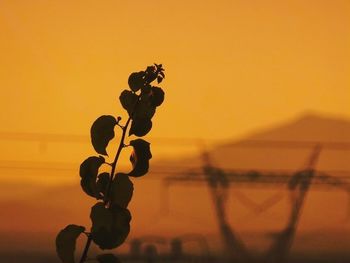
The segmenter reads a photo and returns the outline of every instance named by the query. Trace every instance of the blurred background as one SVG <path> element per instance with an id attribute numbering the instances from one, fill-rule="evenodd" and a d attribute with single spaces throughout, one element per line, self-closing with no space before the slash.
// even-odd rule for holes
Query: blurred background
<path id="1" fill-rule="evenodd" d="M 126 243 L 114 252 L 126 260 L 132 255 L 195 262 L 257 261 L 276 262 L 350 262 L 350 106 L 350 52 L 350 1 L 232 1 L 220 0 L 194 1 L 48 1 L 0 0 L 0 7 L 0 148 L 0 256 L 2 262 L 59 262 L 55 254 L 54 239 L 59 230 L 71 223 L 90 227 L 90 207 L 96 202 L 80 190 L 79 165 L 87 157 L 95 154 L 90 144 L 89 131 L 93 120 L 104 114 L 126 117 L 117 97 L 126 88 L 129 73 L 142 70 L 153 63 L 163 63 L 167 76 L 161 86 L 166 92 L 165 102 L 155 114 L 153 128 L 147 138 L 151 143 L 152 155 L 150 173 L 133 181 L 135 189 L 130 208 L 133 216 L 130 235 Z M 129 151 L 125 151 L 121 157 L 120 170 L 130 170 Z M 116 139 L 109 144 L 109 152 L 114 153 L 120 134 L 116 130 Z M 94 247 L 91 256 L 98 250 Z M 81 254 L 81 243 L 77 254 Z"/>

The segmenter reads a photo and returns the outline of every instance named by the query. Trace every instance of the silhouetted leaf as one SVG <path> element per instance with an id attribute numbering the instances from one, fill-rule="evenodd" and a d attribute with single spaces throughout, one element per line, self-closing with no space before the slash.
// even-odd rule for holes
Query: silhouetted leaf
<path id="1" fill-rule="evenodd" d="M 81 186 L 84 191 L 84 192 L 93 197 L 98 198 L 100 197 L 99 192 L 97 188 L 96 181 L 97 174 L 100 167 L 105 161 L 105 160 L 102 156 L 96 157 L 97 156 L 93 156 L 88 158 L 80 165 Z"/>
<path id="2" fill-rule="evenodd" d="M 130 180 L 128 176 L 128 175 L 121 173 L 117 173 L 114 179 L 113 180 L 111 187 L 111 203 L 119 206 L 126 209 L 132 197 L 133 193 L 133 184 Z"/>
<path id="3" fill-rule="evenodd" d="M 156 107 L 161 105 L 163 103 L 164 99 L 164 92 L 161 88 L 152 86 L 152 90 L 151 101 L 152 105 Z"/>
<path id="4" fill-rule="evenodd" d="M 113 217 L 111 212 L 105 207 L 104 203 L 100 202 L 98 202 L 92 207 L 90 217 L 93 223 L 92 228 L 93 231 L 98 230 L 101 228 L 105 228 L 110 231 L 113 221 Z"/>
<path id="5" fill-rule="evenodd" d="M 110 177 L 109 173 L 108 173 L 105 172 L 98 175 L 96 185 L 98 193 L 101 194 L 102 192 L 103 196 L 104 196 L 106 192 L 108 184 Z M 102 195 L 99 196 L 102 197 Z"/>
<path id="6" fill-rule="evenodd" d="M 144 80 L 145 72 L 143 71 L 139 71 L 141 72 L 135 72 L 130 75 L 128 79 L 128 83 L 131 90 L 135 92 L 142 88 L 145 84 L 145 78 Z"/>
<path id="7" fill-rule="evenodd" d="M 151 119 L 154 115 L 156 110 L 155 106 L 153 106 L 149 100 L 150 99 L 141 99 L 135 108 L 134 113 L 133 111 L 132 119 Z"/>
<path id="8" fill-rule="evenodd" d="M 151 91 L 151 85 L 148 84 L 146 85 L 145 86 L 141 88 L 141 94 L 149 94 Z"/>
<path id="9" fill-rule="evenodd" d="M 163 78 L 164 77 L 158 76 L 157 78 L 157 82 L 158 84 L 162 82 Z"/>
<path id="10" fill-rule="evenodd" d="M 129 233 L 130 229 L 130 224 L 131 216 L 128 210 L 115 205 L 112 205 L 110 208 L 106 208 L 103 203 L 99 202 L 92 207 L 90 217 L 92 221 L 91 236 L 94 242 L 102 249 L 110 249 L 115 248 L 122 244 L 125 240 Z"/>
<path id="11" fill-rule="evenodd" d="M 101 254 L 103 255 L 98 255 L 97 258 L 96 258 L 99 263 L 121 263 L 121 262 L 117 257 L 112 254 Z"/>
<path id="12" fill-rule="evenodd" d="M 150 151 L 150 144 L 146 141 L 142 139 L 138 139 L 136 140 L 130 141 L 130 145 L 132 145 L 134 149 L 133 153 L 131 154 L 130 158 L 131 164 L 132 162 L 133 170 L 127 175 L 135 177 L 139 177 L 147 173 L 148 171 L 149 165 L 149 161 L 152 157 L 152 155 Z"/>
<path id="13" fill-rule="evenodd" d="M 71 224 L 72 225 L 69 225 L 59 232 L 56 238 L 56 251 L 59 257 L 63 263 L 73 263 L 75 262 L 74 258 L 74 254 L 76 246 L 76 241 L 80 234 L 84 232 L 85 231 L 85 227 Z"/>
<path id="14" fill-rule="evenodd" d="M 91 138 L 92 144 L 97 153 L 105 155 L 108 155 L 106 151 L 106 148 L 110 140 L 114 138 L 114 128 L 117 123 L 117 121 L 113 116 L 109 115 L 103 115 L 98 118 L 93 124 L 91 128 Z"/>
<path id="15" fill-rule="evenodd" d="M 157 75 L 157 70 L 155 66 L 148 66 L 145 72 L 145 81 L 146 79 L 147 83 L 150 83 L 156 79 L 158 74 Z"/>
<path id="16" fill-rule="evenodd" d="M 136 118 L 132 120 L 132 122 L 131 127 L 129 131 L 129 136 L 134 135 L 141 137 L 145 135 L 151 130 L 152 126 L 152 122 L 150 119 L 146 118 L 142 119 L 140 118 Z"/>
<path id="17" fill-rule="evenodd" d="M 123 108 L 127 110 L 129 114 L 130 115 L 131 115 L 135 107 L 138 100 L 138 96 L 134 93 L 128 90 L 124 90 L 121 94 L 119 98 L 120 101 Z"/>

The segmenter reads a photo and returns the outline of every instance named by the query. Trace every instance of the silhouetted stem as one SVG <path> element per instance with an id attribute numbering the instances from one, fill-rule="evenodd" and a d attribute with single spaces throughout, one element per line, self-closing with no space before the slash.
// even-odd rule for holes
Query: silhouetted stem
<path id="1" fill-rule="evenodd" d="M 105 197 L 105 204 L 109 203 L 108 202 L 109 197 L 111 188 L 112 182 L 114 178 L 114 175 L 116 168 L 117 163 L 121 152 L 124 146 L 124 142 L 126 134 L 131 118 L 129 117 L 125 125 L 122 129 L 122 135 L 117 152 L 114 160 L 110 167 L 112 167 L 111 172 L 110 180 L 108 186 Z M 82 256 L 79 262 L 80 263 L 84 263 L 86 260 L 88 252 L 89 249 L 92 241 L 91 234 L 87 236 L 88 237 Z"/>
<path id="2" fill-rule="evenodd" d="M 125 144 L 124 143 L 125 138 L 128 127 L 131 120 L 131 117 L 129 117 L 125 125 L 122 129 L 122 134 L 118 149 L 117 150 L 115 158 L 111 166 L 112 166 L 110 179 L 108 185 L 107 190 L 105 196 L 105 204 L 108 202 L 110 194 L 112 182 L 114 178 L 116 168 L 119 157 L 122 150 Z"/>
<path id="3" fill-rule="evenodd" d="M 89 235 L 84 249 L 82 256 L 79 262 L 80 263 L 84 263 L 86 260 L 88 251 L 92 241 L 91 235 Z"/>

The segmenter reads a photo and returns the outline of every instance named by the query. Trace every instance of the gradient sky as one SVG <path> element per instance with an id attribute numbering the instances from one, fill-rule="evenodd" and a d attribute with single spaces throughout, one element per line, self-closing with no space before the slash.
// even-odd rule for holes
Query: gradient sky
<path id="1" fill-rule="evenodd" d="M 163 64 L 166 71 L 166 77 L 162 86 L 166 92 L 166 99 L 154 118 L 154 124 L 150 137 L 201 138 L 220 140 L 237 139 L 260 128 L 288 121 L 307 112 L 315 112 L 322 115 L 339 116 L 350 120 L 350 0 L 202 0 L 162 0 L 123 0 L 74 1 L 68 0 L 0 0 L 0 132 L 29 132 L 88 135 L 92 123 L 99 115 L 110 114 L 127 116 L 119 104 L 118 96 L 127 86 L 127 79 L 131 72 L 142 70 L 154 62 Z M 51 161 L 78 163 L 89 155 L 87 146 L 52 144 L 47 155 L 38 155 L 38 148 L 27 142 L 1 141 L 0 160 Z M 319 199 L 310 194 L 317 206 L 313 209 L 305 209 L 312 215 L 306 225 L 313 220 L 321 222 L 328 220 L 320 206 L 330 210 L 338 222 L 344 213 L 345 193 L 338 194 L 333 201 L 325 202 L 328 194 Z M 153 216 L 143 204 L 143 197 L 152 197 L 155 187 L 146 181 L 144 188 L 139 187 L 135 201 L 135 211 L 141 212 L 147 209 L 148 216 Z M 37 178 L 37 171 L 14 170 L 14 174 L 0 174 L 0 180 L 24 177 Z M 1 193 L 16 196 L 38 190 L 18 185 L 16 191 L 4 184 Z M 49 184 L 56 179 L 54 172 L 41 171 L 41 179 Z M 76 173 L 72 175 L 77 191 L 79 178 Z M 15 216 L 23 211 L 11 205 Z M 215 225 L 213 216 L 210 220 L 209 225 Z M 54 204 L 49 197 L 48 208 Z M 32 218 L 37 226 L 36 218 L 40 211 Z M 84 218 L 88 219 L 86 212 L 81 214 Z M 65 181 L 61 178 L 52 184 Z M 17 223 L 11 216 L 9 222 Z M 155 158 L 164 157 L 154 153 Z M 182 206 L 187 200 L 177 203 Z M 186 195 L 178 195 L 185 200 Z M 44 203 L 45 198 L 37 198 Z M 206 199 L 198 198 L 199 203 Z M 27 219 L 27 215 L 18 218 Z M 340 243 L 331 241 L 336 246 Z"/>
<path id="2" fill-rule="evenodd" d="M 229 0 L 187 1 L 30 1 L 0 0 L 0 83 L 1 131 L 87 134 L 91 124 L 100 114 L 124 114 L 119 105 L 118 96 L 127 85 L 127 78 L 131 72 L 140 70 L 154 62 L 163 63 L 167 74 L 163 86 L 166 91 L 166 102 L 157 112 L 152 136 L 171 137 L 196 137 L 222 139 L 237 137 L 257 128 L 295 117 L 307 111 L 313 111 L 350 117 L 350 29 L 349 25 L 350 1 L 342 1 L 235 1 Z"/>

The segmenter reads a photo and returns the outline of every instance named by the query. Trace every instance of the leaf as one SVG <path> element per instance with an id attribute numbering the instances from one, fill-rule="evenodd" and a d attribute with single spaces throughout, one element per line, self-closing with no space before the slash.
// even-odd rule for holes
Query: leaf
<path id="1" fill-rule="evenodd" d="M 98 255 L 97 258 L 96 258 L 99 263 L 121 263 L 121 262 L 117 257 L 112 254 L 101 254 L 103 255 Z"/>
<path id="2" fill-rule="evenodd" d="M 91 138 L 92 144 L 97 153 L 104 155 L 108 155 L 106 151 L 106 148 L 110 140 L 114 138 L 115 133 L 114 132 L 114 128 L 117 123 L 117 121 L 113 116 L 109 115 L 103 115 L 98 118 L 93 124 L 91 128 Z"/>
<path id="3" fill-rule="evenodd" d="M 102 156 L 96 157 L 97 156 L 92 156 L 83 161 L 83 162 L 80 166 L 80 168 L 81 186 L 85 193 L 91 196 L 96 198 L 100 198 L 99 192 L 97 188 L 96 181 L 97 174 L 100 167 L 105 161 L 105 160 Z"/>
<path id="4" fill-rule="evenodd" d="M 141 94 L 149 94 L 151 91 L 151 85 L 150 84 L 146 84 L 145 86 L 141 88 Z"/>
<path id="5" fill-rule="evenodd" d="M 155 112 L 155 108 L 152 104 L 149 98 L 150 96 L 151 91 L 151 87 L 152 86 L 146 85 L 142 91 L 141 97 L 140 101 L 138 96 L 130 91 L 125 90 L 121 93 L 120 97 L 120 101 L 124 109 L 128 111 L 130 117 L 135 118 L 147 118 L 151 119 L 153 116 Z M 147 94 L 147 88 L 145 87 L 149 87 L 149 90 Z"/>
<path id="6" fill-rule="evenodd" d="M 123 108 L 127 110 L 129 114 L 130 115 L 131 115 L 135 107 L 138 100 L 138 96 L 134 93 L 128 90 L 124 90 L 119 97 L 119 99 Z"/>
<path id="7" fill-rule="evenodd" d="M 130 145 L 132 145 L 134 149 L 133 153 L 131 154 L 130 158 L 131 164 L 132 162 L 133 170 L 127 175 L 134 177 L 139 177 L 145 175 L 148 171 L 149 165 L 149 161 L 152 157 L 152 155 L 150 151 L 150 144 L 146 141 L 142 139 L 138 139 L 136 140 L 130 141 Z"/>
<path id="8" fill-rule="evenodd" d="M 157 78 L 157 82 L 158 84 L 162 82 L 163 78 L 164 77 L 158 76 Z"/>
<path id="9" fill-rule="evenodd" d="M 130 180 L 127 174 L 119 173 L 118 172 L 113 180 L 111 187 L 111 203 L 119 206 L 126 209 L 132 197 L 133 193 L 133 188 L 134 190 L 133 184 Z"/>
<path id="10" fill-rule="evenodd" d="M 151 119 L 154 115 L 156 110 L 155 106 L 152 105 L 148 98 L 143 98 L 145 99 L 141 99 L 135 108 L 134 113 L 133 111 L 132 119 Z"/>
<path id="11" fill-rule="evenodd" d="M 90 217 L 92 221 L 93 225 L 92 226 L 92 231 L 97 230 L 101 228 L 106 228 L 107 230 L 111 230 L 111 228 L 113 221 L 113 217 L 111 212 L 106 208 L 105 207 L 104 203 L 100 202 L 98 202 L 92 207 Z"/>
<path id="12" fill-rule="evenodd" d="M 132 122 L 131 127 L 129 131 L 129 136 L 134 135 L 141 137 L 145 135 L 151 130 L 152 126 L 152 122 L 150 119 L 146 118 L 136 118 L 132 120 Z"/>
<path id="13" fill-rule="evenodd" d="M 163 103 L 164 99 L 164 92 L 161 88 L 153 86 L 152 89 L 151 102 L 153 106 L 157 107 L 161 105 Z"/>
<path id="14" fill-rule="evenodd" d="M 113 205 L 109 208 L 106 208 L 102 202 L 99 202 L 92 207 L 90 217 L 92 221 L 91 236 L 94 242 L 102 249 L 112 249 L 117 247 L 123 243 L 128 235 L 130 230 L 130 224 L 131 216 L 129 210 Z"/>
<path id="15" fill-rule="evenodd" d="M 148 66 L 145 72 L 145 78 L 148 83 L 150 83 L 156 79 L 158 74 L 155 66 Z"/>
<path id="16" fill-rule="evenodd" d="M 141 72 L 135 72 L 130 75 L 128 79 L 128 83 L 131 90 L 135 92 L 142 88 L 145 84 L 146 84 L 144 79 L 145 73 L 144 71 L 139 71 Z"/>
<path id="17" fill-rule="evenodd" d="M 101 197 L 105 195 L 107 188 L 110 177 L 109 173 L 108 173 L 105 172 L 98 175 L 96 185 L 97 191 L 100 195 Z"/>
<path id="18" fill-rule="evenodd" d="M 61 260 L 64 263 L 73 263 L 75 262 L 74 258 L 74 254 L 76 246 L 76 241 L 80 234 L 84 232 L 85 231 L 85 227 L 72 224 L 67 226 L 64 229 L 59 232 L 56 238 L 56 251 L 58 256 Z"/>

